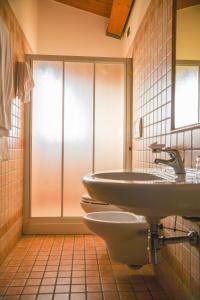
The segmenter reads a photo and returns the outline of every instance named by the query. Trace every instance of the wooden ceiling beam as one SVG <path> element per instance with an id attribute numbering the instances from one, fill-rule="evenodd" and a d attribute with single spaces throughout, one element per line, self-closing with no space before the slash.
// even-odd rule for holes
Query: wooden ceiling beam
<path id="1" fill-rule="evenodd" d="M 113 0 L 56 0 L 54 1 L 58 2 L 77 8 L 86 11 L 109 18 L 110 16 L 112 5 Z"/>
<path id="2" fill-rule="evenodd" d="M 120 39 L 122 37 L 129 14 L 131 9 L 134 2 L 134 0 L 113 0 L 113 3 L 110 18 L 106 33 L 109 37 L 110 36 Z"/>
<path id="3" fill-rule="evenodd" d="M 176 10 L 181 9 L 192 6 L 199 5 L 200 5 L 200 0 L 177 0 L 176 4 L 177 8 L 178 9 Z"/>

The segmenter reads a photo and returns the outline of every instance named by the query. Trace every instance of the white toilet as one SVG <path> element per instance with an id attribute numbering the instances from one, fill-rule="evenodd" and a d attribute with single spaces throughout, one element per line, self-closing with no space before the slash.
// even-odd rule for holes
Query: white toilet
<path id="1" fill-rule="evenodd" d="M 133 267 L 140 267 L 148 263 L 148 253 L 147 249 L 148 243 L 148 225 L 144 217 L 136 215 L 132 213 L 122 211 L 118 208 L 114 206 L 106 204 L 105 205 L 100 202 L 93 200 L 88 196 L 84 196 L 81 201 L 81 205 L 84 210 L 88 213 L 83 217 L 86 224 L 90 230 L 104 239 L 107 245 L 111 258 L 115 261 L 123 263 Z M 89 202 L 86 206 L 85 201 L 87 197 Z M 110 211 L 111 206 L 114 210 Z"/>

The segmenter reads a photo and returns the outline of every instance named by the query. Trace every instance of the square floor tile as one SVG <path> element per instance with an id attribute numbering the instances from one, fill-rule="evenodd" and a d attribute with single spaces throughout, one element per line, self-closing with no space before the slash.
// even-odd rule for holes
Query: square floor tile
<path id="1" fill-rule="evenodd" d="M 20 300 L 35 300 L 37 296 L 35 295 L 21 295 Z"/>
<path id="2" fill-rule="evenodd" d="M 70 300 L 86 300 L 86 295 L 81 293 L 73 293 L 72 295 L 71 293 Z"/>
<path id="3" fill-rule="evenodd" d="M 9 287 L 6 292 L 6 295 L 18 295 L 22 293 L 23 287 Z"/>
<path id="4" fill-rule="evenodd" d="M 103 300 L 103 294 L 99 293 L 87 293 L 87 300 Z"/>
<path id="5" fill-rule="evenodd" d="M 57 284 L 70 284 L 71 280 L 71 278 L 58 278 L 57 280 Z"/>
<path id="6" fill-rule="evenodd" d="M 49 300 L 53 299 L 53 294 L 40 294 L 37 296 L 37 300 Z"/>
<path id="7" fill-rule="evenodd" d="M 54 300 L 69 300 L 69 294 L 55 294 L 54 296 Z"/>
<path id="8" fill-rule="evenodd" d="M 26 286 L 39 286 L 41 282 L 41 279 L 39 278 L 40 279 L 36 278 L 38 279 L 32 278 L 30 280 L 29 278 L 26 282 Z"/>
<path id="9" fill-rule="evenodd" d="M 78 293 L 81 292 L 79 293 L 85 292 L 85 285 L 71 285 L 71 292 L 74 293 Z"/>
<path id="10" fill-rule="evenodd" d="M 87 292 L 99 292 L 103 289 L 101 289 L 101 285 L 99 284 L 88 284 L 86 288 L 87 288 Z"/>
<path id="11" fill-rule="evenodd" d="M 69 293 L 70 289 L 70 285 L 56 285 L 55 293 Z"/>
<path id="12" fill-rule="evenodd" d="M 38 290 L 39 290 L 39 286 L 26 286 L 23 291 L 23 294 L 37 294 Z"/>
<path id="13" fill-rule="evenodd" d="M 39 293 L 43 294 L 42 293 L 48 294 L 49 293 L 53 293 L 54 292 L 55 286 L 53 285 L 54 286 L 50 285 L 44 286 L 44 285 L 40 287 L 39 292 Z"/>
<path id="14" fill-rule="evenodd" d="M 138 270 L 131 270 L 125 265 L 118 263 L 111 262 L 104 241 L 93 235 L 77 235 L 47 236 L 27 236 L 21 239 L 9 256 L 0 267 L 0 300 L 68 300 L 105 300 L 166 300 L 167 298 L 158 283 L 149 266 Z M 6 289 L 8 294 L 5 295 Z"/>
<path id="15" fill-rule="evenodd" d="M 45 278 L 43 279 L 41 284 L 44 285 L 54 285 L 56 282 L 56 278 Z"/>

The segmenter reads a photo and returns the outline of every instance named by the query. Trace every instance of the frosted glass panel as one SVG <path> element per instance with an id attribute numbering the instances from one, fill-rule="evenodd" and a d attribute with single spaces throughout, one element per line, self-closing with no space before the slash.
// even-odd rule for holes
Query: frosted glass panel
<path id="1" fill-rule="evenodd" d="M 121 64 L 96 64 L 95 87 L 95 171 L 101 170 L 118 169 L 123 168 L 123 146 L 124 140 L 123 136 L 124 126 L 124 66 Z"/>
<path id="2" fill-rule="evenodd" d="M 33 66 L 33 75 L 35 83 L 35 86 L 33 90 L 32 113 L 32 171 L 31 194 L 31 213 L 32 217 L 46 217 L 61 216 L 61 164 L 62 142 L 62 62 L 44 62 L 34 61 Z"/>
<path id="3" fill-rule="evenodd" d="M 82 176 L 91 171 L 92 169 L 92 151 L 93 147 L 92 143 L 93 139 L 93 72 L 94 66 L 90 63 L 65 63 L 65 85 L 64 132 L 64 208 L 63 206 L 64 216 L 77 216 L 84 213 L 83 212 L 80 206 L 80 196 L 86 192 L 82 184 Z"/>
<path id="4" fill-rule="evenodd" d="M 175 100 L 175 127 L 179 127 L 188 125 L 198 123 L 198 100 L 199 94 L 198 96 L 199 90 L 199 66 L 176 66 L 176 77 Z"/>

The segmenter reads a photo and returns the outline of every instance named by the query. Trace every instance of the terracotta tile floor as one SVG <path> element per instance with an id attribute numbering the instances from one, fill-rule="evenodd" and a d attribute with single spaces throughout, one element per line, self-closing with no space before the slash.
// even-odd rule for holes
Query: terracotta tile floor
<path id="1" fill-rule="evenodd" d="M 37 298 L 39 300 L 48 300 L 52 299 L 59 300 L 66 299 L 77 300 L 105 300 L 130 299 L 132 300 L 167 299 L 161 288 L 158 284 L 153 274 L 150 266 L 146 266 L 139 270 L 131 270 L 125 265 L 111 262 L 104 243 L 100 238 L 90 235 L 82 235 L 50 236 L 46 235 L 44 236 L 26 236 L 22 237 L 13 250 L 0 267 L 0 299 L 14 299 L 33 300 Z"/>

